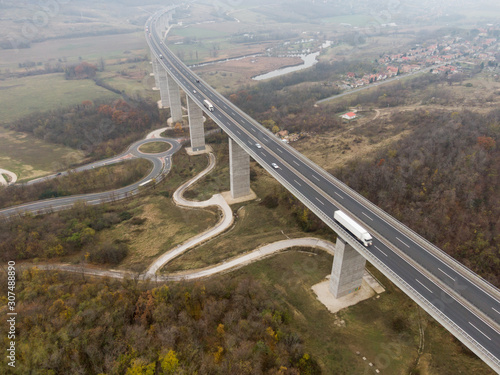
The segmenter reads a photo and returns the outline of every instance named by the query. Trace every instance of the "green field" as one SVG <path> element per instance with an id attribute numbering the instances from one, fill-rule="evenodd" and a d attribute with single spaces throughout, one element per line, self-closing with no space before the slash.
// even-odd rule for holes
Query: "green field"
<path id="1" fill-rule="evenodd" d="M 31 135 L 9 131 L 0 126 L 0 168 L 9 170 L 17 174 L 19 180 L 24 180 L 39 177 L 56 171 L 65 169 L 69 164 L 81 162 L 84 157 L 83 152 L 72 149 L 64 146 L 48 143 L 35 138 Z"/>
<path id="2" fill-rule="evenodd" d="M 36 111 L 45 111 L 56 108 L 61 108 L 66 107 L 80 103 L 85 100 L 91 100 L 113 98 L 117 98 L 118 95 L 98 86 L 91 80 L 66 80 L 63 73 L 50 74 L 21 78 L 13 80 L 0 81 L 0 113 L 2 113 L 2 117 L 0 121 L 6 123 L 17 119 Z"/>
<path id="3" fill-rule="evenodd" d="M 169 36 L 174 36 L 178 35 L 178 36 L 195 38 L 202 39 L 213 39 L 229 35 L 228 33 L 223 31 L 210 29 L 205 28 L 196 26 L 191 26 L 187 27 L 180 28 L 178 27 L 174 28 L 170 31 Z"/>
<path id="4" fill-rule="evenodd" d="M 125 34 L 107 35 L 77 38 L 61 39 L 48 40 L 40 43 L 35 43 L 28 49 L 20 49 L 16 51 L 0 49 L 0 69 L 6 68 L 13 69 L 18 69 L 18 63 L 22 63 L 28 61 L 43 62 L 41 63 L 49 62 L 54 65 L 58 61 L 62 61 L 63 65 L 67 63 L 77 63 L 81 60 L 97 63 L 101 57 L 107 60 L 124 58 L 136 55 L 143 56 L 147 53 L 145 37 L 142 31 Z"/>
<path id="5" fill-rule="evenodd" d="M 242 9 L 232 13 L 231 16 L 236 18 L 242 22 L 242 23 L 255 24 L 262 24 L 266 23 L 268 26 L 270 22 L 271 23 L 277 24 L 276 23 L 272 21 L 267 17 L 259 13 L 253 11 L 249 9 Z"/>

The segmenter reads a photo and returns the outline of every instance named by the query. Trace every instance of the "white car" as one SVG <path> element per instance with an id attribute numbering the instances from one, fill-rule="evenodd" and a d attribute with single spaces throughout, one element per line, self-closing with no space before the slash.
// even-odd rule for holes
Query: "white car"
<path id="1" fill-rule="evenodd" d="M 263 147 L 258 143 L 256 143 L 255 146 L 256 148 L 260 149 Z"/>
<path id="2" fill-rule="evenodd" d="M 193 90 L 193 93 L 196 94 L 198 92 L 195 90 Z"/>
<path id="3" fill-rule="evenodd" d="M 276 163 L 271 163 L 272 167 L 276 169 L 280 168 L 279 167 Z"/>

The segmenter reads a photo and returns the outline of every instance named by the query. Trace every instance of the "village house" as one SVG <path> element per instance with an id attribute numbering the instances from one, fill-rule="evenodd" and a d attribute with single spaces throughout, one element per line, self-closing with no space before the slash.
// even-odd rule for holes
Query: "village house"
<path id="1" fill-rule="evenodd" d="M 349 113 L 346 113 L 342 115 L 341 114 L 341 118 L 349 120 L 351 120 L 355 118 L 356 118 L 356 113 L 352 112 L 347 112 Z"/>

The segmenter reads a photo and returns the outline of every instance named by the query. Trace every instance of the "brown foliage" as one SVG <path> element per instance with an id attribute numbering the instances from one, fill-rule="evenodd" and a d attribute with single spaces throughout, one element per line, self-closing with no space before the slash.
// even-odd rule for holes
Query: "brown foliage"
<path id="1" fill-rule="evenodd" d="M 81 276 L 39 271 L 31 268 L 18 276 L 17 287 L 19 292 L 16 308 L 19 318 L 17 327 L 22 334 L 17 339 L 18 345 L 23 348 L 23 360 L 17 363 L 19 373 L 28 373 L 35 367 L 39 373 L 102 373 L 125 374 L 129 368 L 132 373 L 142 373 L 147 368 L 174 374 L 296 374 L 300 373 L 319 374 L 320 370 L 312 358 L 305 353 L 298 335 L 291 332 L 287 323 L 290 315 L 285 305 L 272 298 L 257 282 L 250 280 L 188 284 L 174 283 L 153 288 L 145 283 L 139 284 L 131 280 L 119 281 L 100 279 L 82 281 Z"/>
<path id="2" fill-rule="evenodd" d="M 410 135 L 376 156 L 373 161 L 356 161 L 343 168 L 331 172 L 340 179 L 457 259 L 496 285 L 500 287 L 500 174 L 498 169 L 500 165 L 500 151 L 494 147 L 500 136 L 500 110 L 495 110 L 486 115 L 482 115 L 465 111 L 460 113 L 415 111 L 394 117 L 393 121 L 399 123 L 405 122 L 413 124 L 415 131 Z"/>

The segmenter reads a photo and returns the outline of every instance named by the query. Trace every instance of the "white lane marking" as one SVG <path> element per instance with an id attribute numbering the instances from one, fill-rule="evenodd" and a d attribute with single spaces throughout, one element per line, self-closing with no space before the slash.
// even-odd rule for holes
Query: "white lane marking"
<path id="1" fill-rule="evenodd" d="M 283 151 L 279 149 L 277 149 L 278 152 L 283 153 Z"/>
<path id="2" fill-rule="evenodd" d="M 500 333 L 497 329 L 493 327 L 486 321 L 483 321 L 481 318 L 481 322 L 482 321 L 490 328 L 498 334 L 500 334 Z"/>
<path id="3" fill-rule="evenodd" d="M 342 199 L 344 199 L 344 197 L 338 193 L 337 192 L 333 192 L 340 197 Z"/>
<path id="4" fill-rule="evenodd" d="M 365 213 L 363 212 L 361 213 L 369 219 L 373 221 L 373 219 Z"/>
<path id="5" fill-rule="evenodd" d="M 233 111 L 230 112 L 234 115 L 232 116 L 236 116 L 236 113 Z"/>
<path id="6" fill-rule="evenodd" d="M 316 197 L 314 198 L 323 205 L 325 205 L 324 202 L 323 202 L 319 199 Z"/>
<path id="7" fill-rule="evenodd" d="M 298 181 L 294 179 L 294 182 L 300 186 L 302 186 Z"/>
<path id="8" fill-rule="evenodd" d="M 299 163 L 298 164 L 295 160 L 291 161 L 298 166 L 300 166 Z"/>
<path id="9" fill-rule="evenodd" d="M 493 310 L 499 314 L 500 314 L 500 312 L 493 307 L 492 308 Z"/>
<path id="10" fill-rule="evenodd" d="M 456 279 L 452 277 L 442 270 L 443 269 L 438 268 L 439 272 L 440 271 L 454 281 L 456 281 Z"/>
<path id="11" fill-rule="evenodd" d="M 469 324 L 482 334 L 488 339 L 491 341 L 491 338 L 486 335 L 485 333 L 478 329 L 475 325 L 470 322 L 469 323 Z"/>
<path id="12" fill-rule="evenodd" d="M 387 257 L 387 254 L 375 245 L 373 246 L 378 250 L 384 255 Z"/>
<path id="13" fill-rule="evenodd" d="M 267 156 L 265 152 L 263 151 L 261 151 L 261 152 L 263 156 Z"/>
<path id="14" fill-rule="evenodd" d="M 318 181 L 320 181 L 319 178 L 314 175 L 311 176 L 316 179 Z"/>
<path id="15" fill-rule="evenodd" d="M 249 129 L 255 133 L 257 131 L 253 128 L 251 128 Z"/>
<path id="16" fill-rule="evenodd" d="M 238 130 L 235 131 L 240 135 L 241 135 L 241 132 Z"/>
<path id="17" fill-rule="evenodd" d="M 433 293 L 430 289 L 417 279 L 414 279 L 420 284 L 431 293 Z"/>
<path id="18" fill-rule="evenodd" d="M 410 246 L 397 237 L 395 238 L 400 241 L 402 243 L 409 248 L 410 248 Z"/>

